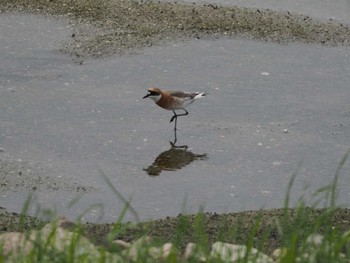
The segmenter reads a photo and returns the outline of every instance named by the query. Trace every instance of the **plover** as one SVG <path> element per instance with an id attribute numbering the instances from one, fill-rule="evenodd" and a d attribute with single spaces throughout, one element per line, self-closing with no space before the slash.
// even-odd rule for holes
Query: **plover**
<path id="1" fill-rule="evenodd" d="M 143 99 L 148 97 L 152 99 L 157 105 L 167 110 L 172 110 L 174 114 L 170 120 L 170 122 L 175 121 L 174 131 L 176 130 L 177 122 L 177 116 L 184 116 L 189 114 L 185 108 L 189 105 L 193 103 L 197 99 L 203 97 L 207 95 L 206 93 L 193 92 L 193 93 L 181 91 L 170 91 L 162 90 L 158 88 L 149 88 L 147 95 L 144 96 Z M 175 110 L 182 110 L 186 113 L 178 114 L 176 113 Z"/>

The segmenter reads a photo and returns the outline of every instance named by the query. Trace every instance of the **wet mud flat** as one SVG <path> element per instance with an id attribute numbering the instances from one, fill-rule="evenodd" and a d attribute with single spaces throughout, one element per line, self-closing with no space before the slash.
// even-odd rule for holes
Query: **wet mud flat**
<path id="1" fill-rule="evenodd" d="M 221 37 L 232 37 L 237 36 L 280 43 L 299 42 L 326 45 L 350 45 L 350 26 L 332 21 L 323 21 L 296 14 L 275 12 L 267 10 L 253 9 L 234 7 L 222 7 L 215 5 L 207 5 L 168 3 L 145 1 L 13 1 L 1 1 L 0 12 L 16 12 L 33 13 L 43 15 L 53 15 L 57 18 L 68 19 L 73 26 L 73 33 L 70 40 L 61 47 L 62 51 L 71 54 L 80 62 L 89 57 L 103 57 L 115 54 L 133 53 L 141 48 L 171 41 L 181 41 L 195 38 L 200 39 L 204 38 L 215 39 Z M 8 175 L 7 170 L 17 171 L 17 177 L 9 176 L 1 185 L 2 189 L 23 189 L 24 185 L 34 189 L 38 184 L 37 173 L 44 172 L 28 168 L 30 164 L 12 162 L 2 162 L 3 173 Z M 57 180 L 49 181 L 47 177 L 43 177 L 41 188 L 50 189 L 54 186 L 52 190 L 59 189 L 70 191 L 76 191 L 85 187 Z M 177 218 L 168 218 L 155 221 L 155 232 L 167 238 L 171 234 L 171 227 L 177 224 Z M 19 214 L 11 214 L 2 210 L 0 217 L 1 231 L 15 231 L 16 226 L 13 222 L 19 218 Z M 88 225 L 89 235 L 95 237 L 103 242 L 103 237 L 110 228 L 109 224 Z M 236 217 L 238 214 L 208 215 L 208 225 L 215 227 L 225 217 Z M 349 211 L 345 209 L 340 209 L 335 221 L 347 230 L 349 221 L 343 219 L 348 217 Z M 257 216 L 254 211 L 239 213 L 248 222 Z M 42 223 L 36 219 L 28 217 L 27 228 L 34 227 Z M 270 219 L 281 214 L 274 210 L 268 210 L 263 214 Z M 27 171 L 25 179 L 33 183 L 10 181 L 14 178 L 23 180 L 23 170 Z M 127 240 L 135 236 L 126 234 L 123 238 Z M 271 221 L 267 220 L 265 226 Z"/>
<path id="2" fill-rule="evenodd" d="M 74 26 L 72 39 L 62 47 L 62 51 L 67 52 L 78 57 L 98 57 L 116 54 L 131 53 L 140 48 L 151 46 L 166 42 L 178 40 L 226 37 L 239 36 L 252 39 L 282 43 L 298 42 L 328 45 L 350 45 L 350 26 L 330 20 L 326 21 L 288 12 L 278 12 L 270 10 L 238 7 L 236 6 L 230 7 L 213 4 L 190 4 L 182 3 L 126 0 L 90 1 L 79 0 L 73 1 L 14 0 L 16 1 L 5 0 L 0 3 L 0 12 L 13 11 L 38 14 L 53 15 L 69 19 Z"/>

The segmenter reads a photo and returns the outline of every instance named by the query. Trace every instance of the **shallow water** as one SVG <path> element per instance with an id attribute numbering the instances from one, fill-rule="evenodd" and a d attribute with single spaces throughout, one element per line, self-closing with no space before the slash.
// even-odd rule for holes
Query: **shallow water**
<path id="1" fill-rule="evenodd" d="M 298 173 L 291 197 L 294 204 L 299 197 L 330 183 L 341 159 L 349 148 L 350 136 L 350 72 L 349 47 L 326 47 L 296 44 L 282 45 L 238 39 L 203 40 L 177 43 L 144 49 L 137 54 L 85 61 L 80 65 L 67 56 L 57 52 L 62 40 L 70 37 L 69 25 L 32 16 L 0 15 L 0 48 L 1 56 L 0 69 L 1 75 L 0 84 L 1 130 L 0 147 L 4 149 L 0 156 L 1 160 L 29 161 L 53 178 L 69 182 L 78 182 L 89 191 L 45 190 L 35 191 L 34 203 L 41 208 L 50 208 L 73 219 L 93 204 L 92 212 L 83 219 L 92 220 L 99 218 L 103 206 L 103 221 L 114 221 L 124 207 L 117 195 L 111 190 L 102 173 L 106 176 L 124 198 L 128 199 L 142 220 L 176 215 L 181 212 L 196 212 L 202 206 L 206 211 L 230 212 L 282 206 L 289 180 L 294 172 Z M 174 140 L 173 124 L 169 124 L 172 113 L 159 108 L 150 100 L 142 99 L 149 86 L 172 89 L 209 92 L 208 97 L 198 100 L 188 108 L 190 115 L 178 119 L 177 146 L 188 146 L 174 149 L 169 142 Z M 1 193 L 0 205 L 11 211 L 20 211 L 29 191 L 24 185 Z M 339 203 L 350 203 L 350 166 L 347 162 L 341 171 Z M 83 194 L 70 208 L 66 207 L 72 199 Z M 125 220 L 135 220 L 134 216 L 129 213 Z"/>

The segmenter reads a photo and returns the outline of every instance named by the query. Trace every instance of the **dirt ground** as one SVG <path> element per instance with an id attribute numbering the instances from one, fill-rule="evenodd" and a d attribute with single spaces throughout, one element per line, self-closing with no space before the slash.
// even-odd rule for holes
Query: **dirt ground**
<path id="1" fill-rule="evenodd" d="M 62 51 L 67 52 L 79 58 L 84 57 L 98 57 L 131 52 L 143 47 L 151 46 L 166 42 L 180 40 L 239 36 L 252 39 L 282 43 L 295 42 L 313 43 L 327 45 L 350 45 L 350 26 L 332 21 L 322 21 L 303 15 L 294 14 L 287 12 L 277 12 L 269 10 L 234 7 L 225 7 L 211 4 L 205 5 L 165 2 L 124 0 L 92 1 L 80 0 L 72 1 L 64 0 L 56 1 L 34 0 L 29 1 L 23 0 L 5 0 L 0 2 L 0 12 L 14 11 L 19 12 L 28 12 L 66 18 L 70 20 L 75 29 L 71 41 L 62 47 Z"/>
<path id="2" fill-rule="evenodd" d="M 35 0 L 2 0 L 0 4 L 0 12 L 26 12 L 44 15 L 53 15 L 70 21 L 74 27 L 71 41 L 64 44 L 62 51 L 71 54 L 80 60 L 86 57 L 102 57 L 116 54 L 131 53 L 140 48 L 170 41 L 182 41 L 189 39 L 228 37 L 236 36 L 280 43 L 299 42 L 327 45 L 350 45 L 350 26 L 332 21 L 322 21 L 313 19 L 309 17 L 290 13 L 280 13 L 268 10 L 253 9 L 233 7 L 223 7 L 210 4 L 206 5 L 124 0 L 106 1 L 63 0 L 57 1 Z M 258 215 L 259 211 L 227 214 L 204 214 L 209 241 L 213 241 L 219 237 L 219 227 L 224 221 L 228 228 L 241 220 L 245 223 L 234 240 L 225 240 L 235 242 L 244 242 Z M 270 210 L 262 212 L 263 217 L 261 231 L 257 231 L 257 239 L 263 238 L 266 228 L 271 229 L 269 238 L 272 242 L 265 242 L 268 246 L 264 250 L 269 252 L 280 245 L 280 241 L 276 232 L 275 220 L 282 217 L 282 210 Z M 28 216 L 21 227 L 18 223 L 21 217 L 17 214 L 9 213 L 4 209 L 0 209 L 0 232 L 23 230 L 40 226 L 42 222 Z M 167 218 L 148 223 L 147 234 L 166 240 L 173 240 L 181 216 L 174 218 Z M 111 224 L 86 224 L 86 234 L 98 242 L 103 244 L 107 232 L 111 229 Z M 342 230 L 348 230 L 350 226 L 349 217 L 350 213 L 349 209 L 339 209 L 333 218 L 333 223 L 338 225 Z M 144 233 L 144 225 L 140 225 L 136 228 L 126 232 L 118 237 L 128 241 Z M 310 210 L 310 227 L 321 210 Z M 192 233 L 184 236 L 183 244 L 193 239 Z M 55 182 L 55 187 L 69 187 Z M 190 215 L 189 220 L 193 221 L 194 217 Z"/>
<path id="3" fill-rule="evenodd" d="M 267 254 L 271 254 L 276 248 L 283 246 L 283 241 L 279 232 L 278 224 L 283 225 L 285 213 L 284 209 L 273 209 L 271 210 L 249 211 L 238 213 L 219 214 L 213 213 L 208 213 L 193 215 L 180 215 L 143 223 L 135 224 L 126 227 L 115 236 L 115 239 L 120 239 L 130 242 L 144 235 L 152 237 L 155 241 L 164 242 L 175 242 L 182 250 L 190 242 L 195 242 L 202 243 L 203 236 L 197 236 L 196 230 L 199 223 L 205 232 L 209 246 L 218 240 L 231 243 L 242 244 L 246 244 L 254 230 L 254 246 L 257 247 Z M 322 217 L 328 213 L 325 209 L 321 209 L 304 208 L 301 210 L 293 209 L 289 209 L 287 213 L 288 217 L 287 223 L 290 228 L 298 227 L 301 231 L 299 234 L 301 238 L 311 232 L 317 224 L 320 224 Z M 43 227 L 44 222 L 32 217 L 25 217 L 21 218 L 18 214 L 13 213 L 9 213 L 4 209 L 0 207 L 0 233 L 4 232 L 21 231 Z M 83 226 L 83 234 L 91 240 L 97 245 L 101 245 L 110 248 L 106 238 L 115 226 L 114 224 L 99 224 L 85 223 Z M 350 209 L 336 209 L 329 218 L 328 224 L 318 229 L 322 233 L 327 232 L 330 228 L 335 231 L 344 232 L 350 230 Z"/>

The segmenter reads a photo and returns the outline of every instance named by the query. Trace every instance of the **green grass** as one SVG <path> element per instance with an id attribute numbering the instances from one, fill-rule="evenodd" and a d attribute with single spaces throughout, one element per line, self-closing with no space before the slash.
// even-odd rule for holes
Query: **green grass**
<path id="1" fill-rule="evenodd" d="M 130 200 L 125 200 L 105 176 L 106 182 L 116 194 L 117 198 L 123 200 L 125 206 L 118 220 L 114 224 L 106 225 L 103 241 L 94 240 L 89 231 L 97 225 L 88 225 L 77 222 L 70 233 L 68 241 L 57 248 L 57 237 L 60 233 L 54 223 L 49 233 L 40 233 L 34 237 L 30 235 L 31 231 L 25 231 L 27 240 L 31 240 L 32 248 L 29 252 L 17 255 L 14 260 L 11 255 L 0 254 L 0 263 L 9 261 L 16 262 L 162 262 L 199 262 L 199 258 L 195 256 L 186 260 L 182 257 L 187 242 L 193 242 L 197 244 L 196 250 L 198 254 L 207 256 L 207 262 L 221 262 L 220 258 L 213 258 L 209 257 L 212 244 L 217 241 L 246 245 L 248 252 L 239 262 L 256 262 L 248 256 L 253 247 L 270 256 L 275 248 L 283 248 L 284 253 L 280 261 L 284 263 L 294 262 L 317 263 L 350 262 L 350 211 L 336 207 L 337 195 L 337 186 L 341 170 L 348 157 L 348 152 L 341 161 L 331 183 L 315 192 L 315 196 L 323 196 L 311 207 L 307 207 L 302 197 L 297 208 L 289 208 L 291 192 L 297 173 L 292 175 L 286 193 L 284 208 L 275 210 L 263 210 L 250 212 L 248 217 L 246 213 L 217 215 L 200 211 L 194 215 L 180 215 L 175 218 L 170 218 L 140 223 L 123 223 L 122 220 L 126 212 L 130 211 L 138 221 L 138 215 L 131 205 Z M 141 240 L 133 247 L 138 252 L 134 255 L 116 246 L 112 241 L 116 239 L 133 240 L 147 236 L 153 237 L 150 241 Z M 150 251 L 155 247 L 161 247 L 166 242 L 172 242 L 174 247 L 167 259 L 155 259 Z M 19 220 L 16 230 L 21 231 L 28 229 L 26 216 L 33 196 L 29 196 Z M 310 243 L 310 238 L 315 235 L 322 235 L 324 241 L 319 244 Z M 327 206 L 319 210 L 315 207 L 322 200 Z M 84 236 L 89 236 L 97 246 L 93 246 Z"/>

